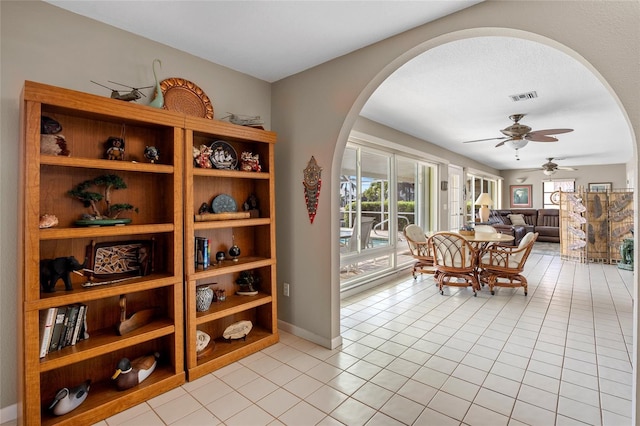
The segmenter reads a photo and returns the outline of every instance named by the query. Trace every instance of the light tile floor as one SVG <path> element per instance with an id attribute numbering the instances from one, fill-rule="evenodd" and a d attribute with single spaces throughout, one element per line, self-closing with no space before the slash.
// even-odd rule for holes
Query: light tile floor
<path id="1" fill-rule="evenodd" d="M 473 298 L 470 288 L 445 288 L 445 296 L 439 294 L 431 276 L 401 279 L 343 300 L 341 314 L 343 346 L 332 351 L 283 332 L 280 343 L 108 419 L 98 425 L 318 425 L 608 425 L 630 425 L 632 369 L 629 355 L 632 349 L 632 273 L 609 265 L 566 262 L 556 256 L 533 253 L 527 263 L 526 274 L 530 284 L 527 298 L 521 290 L 499 288 L 494 297 L 485 289 Z"/>

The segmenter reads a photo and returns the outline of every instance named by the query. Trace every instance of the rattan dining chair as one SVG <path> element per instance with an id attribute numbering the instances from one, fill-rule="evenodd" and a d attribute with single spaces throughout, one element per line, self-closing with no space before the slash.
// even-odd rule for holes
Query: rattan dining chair
<path id="1" fill-rule="evenodd" d="M 492 295 L 495 294 L 494 287 L 507 287 L 516 288 L 523 287 L 525 297 L 528 293 L 528 283 L 526 278 L 522 273 L 527 259 L 539 234 L 537 233 L 528 232 L 523 238 L 517 247 L 495 246 L 490 247 L 484 250 L 480 259 L 480 280 L 483 284 L 487 284 Z"/>
<path id="2" fill-rule="evenodd" d="M 434 274 L 435 270 L 433 256 L 429 245 L 428 238 L 422 228 L 415 224 L 410 224 L 405 227 L 403 232 L 408 244 L 411 255 L 415 260 L 412 271 L 413 278 L 416 279 L 417 277 L 416 273 L 423 273 Z"/>
<path id="3" fill-rule="evenodd" d="M 480 289 L 476 268 L 477 264 L 477 252 L 471 244 L 463 237 L 457 233 L 447 232 L 438 232 L 431 236 L 429 240 L 434 259 L 434 267 L 436 271 L 434 277 L 439 286 L 440 293 L 444 294 L 443 286 L 449 286 L 466 287 L 471 285 L 475 297 Z"/>

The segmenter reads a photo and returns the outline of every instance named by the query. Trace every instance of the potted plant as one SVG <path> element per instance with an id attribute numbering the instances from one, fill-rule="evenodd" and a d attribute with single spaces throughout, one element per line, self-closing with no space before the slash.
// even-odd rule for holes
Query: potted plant
<path id="1" fill-rule="evenodd" d="M 75 222 L 79 226 L 88 226 L 121 225 L 131 223 L 131 219 L 125 218 L 118 218 L 121 213 L 132 210 L 138 213 L 138 209 L 128 203 L 120 203 L 112 204 L 111 200 L 112 190 L 128 188 L 126 184 L 120 176 L 113 174 L 97 176 L 96 178 L 84 181 L 68 192 L 68 194 L 82 202 L 85 207 L 90 208 L 91 212 L 83 215 L 81 219 Z M 102 192 L 94 192 L 89 189 L 95 186 L 102 188 Z"/>

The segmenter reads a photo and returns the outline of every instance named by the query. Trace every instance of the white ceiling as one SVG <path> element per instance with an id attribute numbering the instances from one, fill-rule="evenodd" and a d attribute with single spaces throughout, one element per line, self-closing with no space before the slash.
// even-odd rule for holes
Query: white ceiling
<path id="1" fill-rule="evenodd" d="M 483 37 L 452 42 L 427 51 L 401 67 L 380 86 L 363 108 L 363 116 L 501 170 L 535 168 L 546 162 L 546 157 L 565 158 L 555 161 L 562 166 L 571 166 L 625 163 L 632 157 L 632 140 L 628 124 L 616 103 L 598 79 L 579 63 L 560 51 L 534 42 L 504 37 Z M 269 82 L 273 82 L 412 28 L 474 5 L 482 0 L 460 1 L 269 1 L 70 1 L 48 0 L 54 5 L 142 36 Z M 512 123 L 507 116 L 516 113 L 528 114 L 521 122 L 536 130 L 552 128 L 573 128 L 574 132 L 558 135 L 559 143 L 530 143 L 519 151 L 520 161 L 516 161 L 514 150 L 507 146 L 493 148 L 498 141 L 463 144 L 461 141 L 504 136 L 498 131 Z M 535 90 L 539 98 L 513 103 L 508 96 Z"/>

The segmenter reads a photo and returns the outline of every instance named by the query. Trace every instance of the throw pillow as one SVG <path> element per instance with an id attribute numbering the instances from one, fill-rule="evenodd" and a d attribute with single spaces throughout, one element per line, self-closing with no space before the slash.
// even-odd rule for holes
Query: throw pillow
<path id="1" fill-rule="evenodd" d="M 502 217 L 497 211 L 493 210 L 491 210 L 490 214 L 489 223 L 492 224 L 504 224 L 504 221 Z"/>
<path id="2" fill-rule="evenodd" d="M 524 226 L 527 224 L 526 223 L 522 214 L 510 214 L 508 216 L 513 225 L 520 225 Z"/>

